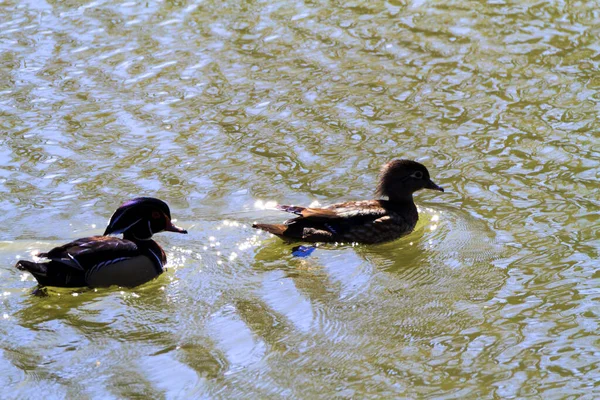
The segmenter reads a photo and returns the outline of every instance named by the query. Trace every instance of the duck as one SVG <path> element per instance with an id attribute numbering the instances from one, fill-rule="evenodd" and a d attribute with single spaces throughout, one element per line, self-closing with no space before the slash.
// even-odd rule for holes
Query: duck
<path id="1" fill-rule="evenodd" d="M 150 197 L 138 197 L 125 202 L 113 214 L 103 235 L 82 238 L 36 255 L 49 260 L 44 262 L 21 260 L 17 262 L 16 267 L 21 270 L 30 272 L 41 287 L 49 286 L 66 288 L 83 287 L 108 287 L 114 285 L 125 287 L 134 287 L 150 281 L 164 272 L 167 259 L 164 250 L 151 238 L 155 234 L 163 231 L 187 234 L 186 230 L 173 224 L 169 207 L 163 200 Z M 109 236 L 123 234 L 123 238 Z"/>
<path id="2" fill-rule="evenodd" d="M 378 199 L 342 202 L 320 208 L 289 205 L 278 205 L 274 207 L 278 210 L 298 215 L 294 218 L 286 220 L 283 224 L 254 223 L 252 227 L 272 234 L 287 241 L 355 243 L 372 244 L 388 242 L 399 238 L 413 231 L 418 221 L 418 211 L 413 199 L 413 194 L 422 189 L 444 192 L 444 189 L 433 182 L 426 167 L 420 163 L 412 160 L 398 159 L 385 163 L 381 169 L 376 191 Z"/>

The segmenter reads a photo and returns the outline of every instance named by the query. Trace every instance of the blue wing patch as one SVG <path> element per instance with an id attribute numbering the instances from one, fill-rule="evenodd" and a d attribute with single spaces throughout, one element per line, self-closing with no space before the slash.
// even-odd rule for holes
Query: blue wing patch
<path id="1" fill-rule="evenodd" d="M 292 249 L 292 255 L 296 257 L 306 257 L 316 250 L 316 246 L 307 246 L 299 245 L 301 246 L 297 246 Z"/>

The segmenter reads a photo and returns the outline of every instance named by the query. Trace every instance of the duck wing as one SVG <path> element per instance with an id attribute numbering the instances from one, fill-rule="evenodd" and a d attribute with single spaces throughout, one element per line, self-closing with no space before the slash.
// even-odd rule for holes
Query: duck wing
<path id="1" fill-rule="evenodd" d="M 285 223 L 296 221 L 303 219 L 314 221 L 352 220 L 354 222 L 361 220 L 366 220 L 375 219 L 387 215 L 388 211 L 383 201 L 375 200 L 370 200 L 366 201 L 354 201 L 334 204 L 321 208 L 295 206 L 281 205 L 275 206 L 279 210 L 289 212 L 300 216 L 289 220 Z"/>
<path id="2" fill-rule="evenodd" d="M 367 221 L 372 221 L 388 214 L 388 209 L 384 206 L 383 201 L 373 200 L 367 201 L 358 201 L 339 203 L 334 204 L 321 208 L 300 207 L 292 206 L 281 206 L 280 210 L 287 207 L 294 207 L 297 211 L 298 217 L 286 221 L 286 224 L 293 223 L 302 220 L 317 222 L 317 221 L 330 222 L 343 222 L 353 224 L 361 224 Z"/>
<path id="3" fill-rule="evenodd" d="M 18 269 L 28 271 L 35 277 L 39 284 L 44 286 L 77 287 L 87 286 L 89 278 L 93 275 L 109 266 L 114 266 L 123 261 L 138 257 L 142 255 L 137 245 L 131 241 L 113 237 L 96 236 L 79 239 L 55 248 L 45 253 L 38 254 L 39 257 L 43 257 L 51 260 L 46 262 L 36 262 L 21 260 L 15 265 Z"/>
<path id="4" fill-rule="evenodd" d="M 299 215 L 303 217 L 311 217 L 321 219 L 335 218 L 339 215 L 335 211 L 324 208 L 315 208 L 298 206 L 290 205 L 277 205 L 275 208 L 279 210 Z"/>
<path id="5" fill-rule="evenodd" d="M 94 236 L 79 239 L 61 246 L 56 247 L 45 253 L 39 253 L 38 256 L 62 263 L 69 267 L 83 271 L 87 271 L 101 263 L 118 259 L 132 258 L 141 254 L 136 243 L 128 240 L 107 236 Z"/>
<path id="6" fill-rule="evenodd" d="M 386 226 L 396 222 L 390 215 L 390 212 L 386 206 L 386 202 L 377 200 L 368 201 L 361 201 L 338 203 L 322 208 L 317 208 L 282 205 L 276 207 L 280 210 L 296 214 L 298 217 L 290 219 L 281 224 L 256 224 L 252 226 L 266 231 L 281 237 L 304 240 L 314 242 L 351 241 L 355 240 L 363 242 L 379 241 L 374 235 L 372 239 L 366 230 L 380 230 L 385 232 Z M 364 231 L 366 237 L 361 237 Z"/>

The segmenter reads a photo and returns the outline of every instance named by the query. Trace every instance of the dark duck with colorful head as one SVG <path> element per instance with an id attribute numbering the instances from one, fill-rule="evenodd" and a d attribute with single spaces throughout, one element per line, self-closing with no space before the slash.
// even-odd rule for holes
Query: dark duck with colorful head
<path id="1" fill-rule="evenodd" d="M 164 231 L 183 233 L 187 231 L 174 225 L 171 221 L 171 215 L 168 205 L 159 199 L 147 197 L 140 197 L 129 201 L 120 206 L 112 216 L 103 236 L 97 236 L 82 238 L 37 255 L 50 260 L 46 262 L 34 262 L 22 260 L 16 263 L 16 267 L 30 272 L 41 286 L 70 287 L 107 287 L 113 285 L 132 287 L 142 284 L 153 279 L 162 273 L 167 260 L 165 253 L 159 245 L 151 239 L 154 234 Z M 123 239 L 106 235 L 123 234 Z"/>
<path id="2" fill-rule="evenodd" d="M 276 209 L 300 215 L 281 224 L 267 224 L 257 223 L 252 227 L 269 232 L 283 239 L 299 240 L 310 242 L 354 242 L 372 244 L 394 240 L 413 231 L 418 219 L 418 212 L 413 200 L 413 193 L 421 189 L 429 189 L 443 192 L 445 190 L 433 182 L 426 167 L 417 162 L 409 160 L 395 160 L 383 165 L 376 194 L 389 200 L 377 200 L 355 201 L 334 204 L 321 208 L 278 205 Z"/>

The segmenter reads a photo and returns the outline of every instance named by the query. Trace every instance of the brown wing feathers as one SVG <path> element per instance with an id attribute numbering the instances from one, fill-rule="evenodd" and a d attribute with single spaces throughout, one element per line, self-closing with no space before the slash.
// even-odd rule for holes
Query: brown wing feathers
<path id="1" fill-rule="evenodd" d="M 299 215 L 305 218 L 323 219 L 338 218 L 339 214 L 334 210 L 330 210 L 322 208 L 314 208 L 297 206 L 281 205 L 277 205 L 275 208 L 279 210 Z"/>

